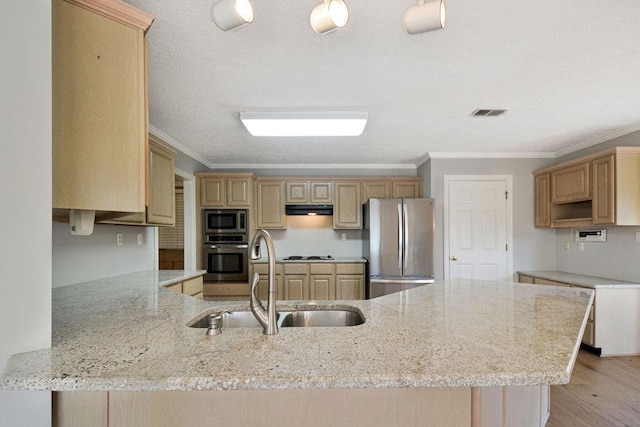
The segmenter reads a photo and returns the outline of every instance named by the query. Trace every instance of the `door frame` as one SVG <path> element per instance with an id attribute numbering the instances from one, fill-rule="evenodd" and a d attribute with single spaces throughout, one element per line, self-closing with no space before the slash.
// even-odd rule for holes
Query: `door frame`
<path id="1" fill-rule="evenodd" d="M 449 262 L 449 240 L 450 236 L 449 227 L 449 184 L 453 181 L 504 181 L 506 184 L 506 190 L 508 193 L 506 211 L 506 227 L 507 261 L 506 270 L 507 276 L 513 280 L 513 175 L 444 175 L 444 201 L 443 205 L 444 247 L 443 257 L 444 269 L 444 280 L 450 279 Z"/>

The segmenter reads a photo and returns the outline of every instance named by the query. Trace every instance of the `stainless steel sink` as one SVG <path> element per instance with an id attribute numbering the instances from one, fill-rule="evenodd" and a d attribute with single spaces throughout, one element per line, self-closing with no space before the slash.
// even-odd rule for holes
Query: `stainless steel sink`
<path id="1" fill-rule="evenodd" d="M 254 315 L 251 311 L 223 311 L 221 314 L 220 328 L 245 328 L 262 327 Z M 207 315 L 197 321 L 193 324 L 188 326 L 195 328 L 209 328 L 209 319 L 210 315 Z"/>
<path id="2" fill-rule="evenodd" d="M 328 310 L 299 310 L 288 312 L 284 312 L 280 313 L 282 317 L 278 322 L 280 327 L 343 327 L 360 325 L 365 322 L 364 318 L 359 312 L 341 309 L 332 309 Z"/>
<path id="3" fill-rule="evenodd" d="M 279 328 L 296 327 L 346 327 L 359 325 L 366 322 L 360 311 L 355 308 L 351 309 L 347 308 L 319 308 L 313 305 L 313 308 L 307 308 L 278 311 L 277 316 L 277 324 Z M 210 316 L 220 314 L 219 326 L 221 329 L 230 328 L 258 328 L 262 327 L 251 311 L 223 311 L 204 316 L 188 326 L 195 328 L 209 328 L 210 322 Z"/>

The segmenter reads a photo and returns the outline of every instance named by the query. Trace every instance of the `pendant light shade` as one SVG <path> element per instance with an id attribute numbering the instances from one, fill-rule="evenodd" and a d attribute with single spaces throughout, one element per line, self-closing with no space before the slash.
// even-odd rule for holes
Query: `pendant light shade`
<path id="1" fill-rule="evenodd" d="M 253 11 L 252 6 L 249 0 L 223 0 L 213 5 L 212 16 L 215 23 L 222 31 L 230 31 L 243 26 L 253 21 Z"/>
<path id="2" fill-rule="evenodd" d="M 310 23 L 313 30 L 319 34 L 324 34 L 346 26 L 348 19 L 348 10 L 346 4 L 343 0 L 324 0 L 324 2 L 314 8 L 310 16 Z"/>
<path id="3" fill-rule="evenodd" d="M 444 0 L 433 0 L 426 3 L 422 0 L 420 0 L 419 4 L 408 9 L 405 13 L 403 19 L 403 25 L 407 33 L 412 35 L 444 28 L 445 26 L 445 4 Z"/>

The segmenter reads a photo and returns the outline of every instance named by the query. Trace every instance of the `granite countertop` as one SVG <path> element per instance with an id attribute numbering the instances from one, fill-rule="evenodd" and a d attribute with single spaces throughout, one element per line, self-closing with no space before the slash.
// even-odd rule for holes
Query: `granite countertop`
<path id="1" fill-rule="evenodd" d="M 563 384 L 569 381 L 594 292 L 587 289 L 462 280 L 441 282 L 365 301 L 318 301 L 317 306 L 352 306 L 363 314 L 367 322 L 358 326 L 335 328 L 282 328 L 278 335 L 264 336 L 261 328 L 225 329 L 221 335 L 209 337 L 202 328 L 191 328 L 186 325 L 210 312 L 222 310 L 248 310 L 248 303 L 201 301 L 159 286 L 161 274 L 151 272 L 126 275 L 53 289 L 53 332 L 51 349 L 18 354 L 11 357 L 0 380 L 0 388 L 30 390 L 116 390 L 127 391 L 348 388 L 411 387 L 440 387 Z M 280 301 L 277 306 L 283 310 L 298 307 L 302 302 Z"/>
<path id="2" fill-rule="evenodd" d="M 163 287 L 182 281 L 197 277 L 205 274 L 207 270 L 195 270 L 191 271 L 181 270 L 157 270 L 153 271 L 147 271 L 136 273 L 129 275 L 133 280 L 155 281 L 157 285 Z"/>
<path id="3" fill-rule="evenodd" d="M 560 271 L 520 271 L 517 273 L 544 279 L 556 281 L 594 289 L 603 288 L 640 288 L 640 283 L 629 282 L 606 278 L 571 273 Z"/>

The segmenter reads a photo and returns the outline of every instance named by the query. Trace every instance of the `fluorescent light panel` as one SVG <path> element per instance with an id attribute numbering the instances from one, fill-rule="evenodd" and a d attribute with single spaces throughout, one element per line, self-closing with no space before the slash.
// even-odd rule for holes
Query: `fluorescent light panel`
<path id="1" fill-rule="evenodd" d="M 252 136 L 287 136 L 291 137 L 310 136 L 357 136 L 362 134 L 369 114 L 365 112 L 240 112 L 240 119 Z"/>

